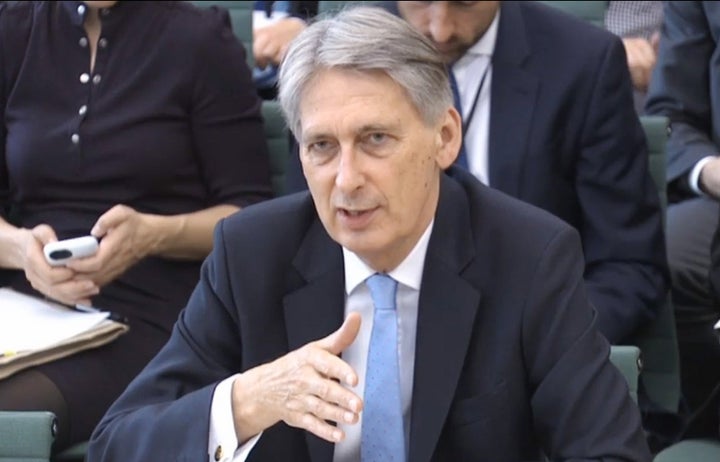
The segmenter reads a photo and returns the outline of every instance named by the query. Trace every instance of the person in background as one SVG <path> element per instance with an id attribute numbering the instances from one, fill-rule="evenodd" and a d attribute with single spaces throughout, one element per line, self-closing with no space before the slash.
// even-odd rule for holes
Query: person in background
<path id="1" fill-rule="evenodd" d="M 253 80 L 262 99 L 271 100 L 277 97 L 277 69 L 286 51 L 289 44 L 307 25 L 307 21 L 317 14 L 318 1 L 258 1 L 254 1 L 253 24 L 253 55 L 255 63 L 253 70 Z"/>
<path id="2" fill-rule="evenodd" d="M 657 65 L 650 84 L 646 113 L 668 116 L 670 124 L 667 152 L 667 171 L 669 207 L 667 217 L 667 247 L 672 280 L 672 299 L 674 304 L 682 369 L 682 389 L 691 411 L 696 412 L 700 407 L 711 408 L 705 404 L 714 397 L 710 395 L 720 382 L 720 348 L 713 332 L 713 326 L 720 317 L 720 307 L 712 294 L 709 278 L 711 245 L 713 233 L 718 224 L 718 200 L 720 196 L 720 63 L 720 49 L 717 38 L 720 33 L 720 3 L 699 1 L 681 2 L 665 2 L 663 26 Z M 717 419 L 713 410 L 711 417 L 705 413 L 692 424 L 688 434 L 716 434 Z"/>
<path id="3" fill-rule="evenodd" d="M 0 128 L 0 202 L 4 212 L 0 221 L 0 267 L 6 269 L 4 282 L 15 289 L 72 305 L 80 302 L 116 312 L 128 318 L 130 331 L 109 345 L 28 369 L 0 382 L 0 410 L 51 410 L 58 416 L 57 450 L 87 438 L 109 405 L 167 340 L 172 326 L 199 277 L 200 262 L 212 248 L 212 231 L 218 220 L 271 195 L 267 147 L 263 136 L 260 101 L 256 96 L 242 46 L 232 34 L 226 10 L 203 10 L 184 2 L 63 1 L 59 2 L 10 2 L 0 5 L 0 108 L 3 116 Z M 42 246 L 52 241 L 89 234 L 101 239 L 97 255 L 51 268 L 43 258 Z"/>
<path id="4" fill-rule="evenodd" d="M 451 166 L 462 144 L 461 119 L 453 104 L 445 62 L 430 42 L 401 19 L 378 8 L 358 7 L 309 25 L 292 43 L 279 71 L 279 99 L 289 126 L 297 138 L 309 191 L 261 204 L 221 221 L 216 231 L 215 247 L 204 265 L 201 278 L 168 343 L 109 410 L 90 440 L 89 460 L 419 461 L 476 460 L 512 461 L 549 459 L 651 461 L 638 413 L 621 373 L 608 361 L 609 343 L 596 329 L 598 318 L 585 292 L 582 251 L 577 231 L 551 214 L 486 187 L 464 169 Z"/>
<path id="5" fill-rule="evenodd" d="M 651 76 L 656 63 L 661 28 L 663 17 L 663 1 L 609 1 L 604 20 L 604 24 L 607 30 L 621 37 L 627 55 L 627 59 L 634 90 L 634 99 L 636 111 L 641 115 L 644 111 L 645 99 Z"/>
<path id="6" fill-rule="evenodd" d="M 485 184 L 552 212 L 580 231 L 586 262 L 585 278 L 590 298 L 599 312 L 599 328 L 612 344 L 631 341 L 633 334 L 652 320 L 666 299 L 667 269 L 663 239 L 662 216 L 658 194 L 649 172 L 646 139 L 633 108 L 631 86 L 620 40 L 584 21 L 537 2 L 406 2 L 392 2 L 402 17 L 434 42 L 447 62 L 456 81 L 456 104 L 462 111 L 467 168 Z"/>

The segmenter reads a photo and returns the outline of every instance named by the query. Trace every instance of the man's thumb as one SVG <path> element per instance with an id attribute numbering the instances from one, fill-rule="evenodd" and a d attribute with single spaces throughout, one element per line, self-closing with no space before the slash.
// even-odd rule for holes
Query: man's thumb
<path id="1" fill-rule="evenodd" d="M 341 327 L 326 337 L 320 340 L 319 343 L 320 347 L 334 354 L 339 354 L 347 348 L 354 341 L 358 334 L 362 320 L 359 313 L 350 313 L 344 321 Z"/>

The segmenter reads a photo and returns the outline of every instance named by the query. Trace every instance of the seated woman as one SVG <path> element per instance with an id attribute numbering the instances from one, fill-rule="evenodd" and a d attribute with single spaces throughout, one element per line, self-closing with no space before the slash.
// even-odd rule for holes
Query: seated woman
<path id="1" fill-rule="evenodd" d="M 231 31 L 227 11 L 216 9 L 200 9 L 185 2 L 56 1 L 0 4 L 0 107 L 3 116 L 0 128 L 0 205 L 11 211 L 0 220 L 0 267 L 8 270 L 6 283 L 21 291 L 43 296 L 68 304 L 87 303 L 124 314 L 129 320 L 130 331 L 111 344 L 21 372 L 0 382 L 0 409 L 51 410 L 59 417 L 59 431 L 55 450 L 87 438 L 106 409 L 163 344 L 198 279 L 201 261 L 212 247 L 212 229 L 220 219 L 252 203 L 271 197 L 270 175 L 260 109 L 243 48 Z M 71 262 L 63 267 L 50 267 L 43 258 L 42 246 L 50 241 L 91 234 L 101 239 L 96 255 Z"/>

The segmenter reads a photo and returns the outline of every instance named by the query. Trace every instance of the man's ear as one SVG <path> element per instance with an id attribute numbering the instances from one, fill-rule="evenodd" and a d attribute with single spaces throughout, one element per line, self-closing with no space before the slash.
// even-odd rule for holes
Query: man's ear
<path id="1" fill-rule="evenodd" d="M 462 127 L 461 116 L 454 107 L 450 106 L 440 120 L 438 124 L 436 161 L 441 169 L 445 170 L 455 161 L 459 153 L 462 143 Z"/>

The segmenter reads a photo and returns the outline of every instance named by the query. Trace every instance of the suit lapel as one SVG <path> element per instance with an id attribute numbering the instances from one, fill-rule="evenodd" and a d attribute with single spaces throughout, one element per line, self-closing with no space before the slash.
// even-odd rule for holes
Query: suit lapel
<path id="1" fill-rule="evenodd" d="M 530 49 L 520 5 L 515 2 L 501 2 L 501 12 L 497 39 L 492 61 L 493 66 L 489 131 L 488 158 L 488 172 L 490 185 L 516 197 L 520 197 L 520 183 L 527 147 L 528 137 L 538 94 L 539 84 L 537 77 L 527 70 L 523 64 L 530 57 Z"/>
<path id="2" fill-rule="evenodd" d="M 309 342 L 317 340 L 339 328 L 343 320 L 345 296 L 344 289 L 344 273 L 341 247 L 328 236 L 318 219 L 311 227 L 297 254 L 293 264 L 300 274 L 308 283 L 284 298 L 284 309 L 289 351 L 297 349 Z M 305 432 L 310 459 L 314 462 L 331 462 L 333 453 L 333 444 Z"/>
<path id="3" fill-rule="evenodd" d="M 419 303 L 413 395 L 412 400 L 409 461 L 426 461 L 430 459 L 438 442 L 463 366 L 466 351 L 471 338 L 473 324 L 480 300 L 480 293 L 461 277 L 461 272 L 474 258 L 474 247 L 468 210 L 467 198 L 458 185 L 443 175 L 440 203 L 426 257 Z"/>

